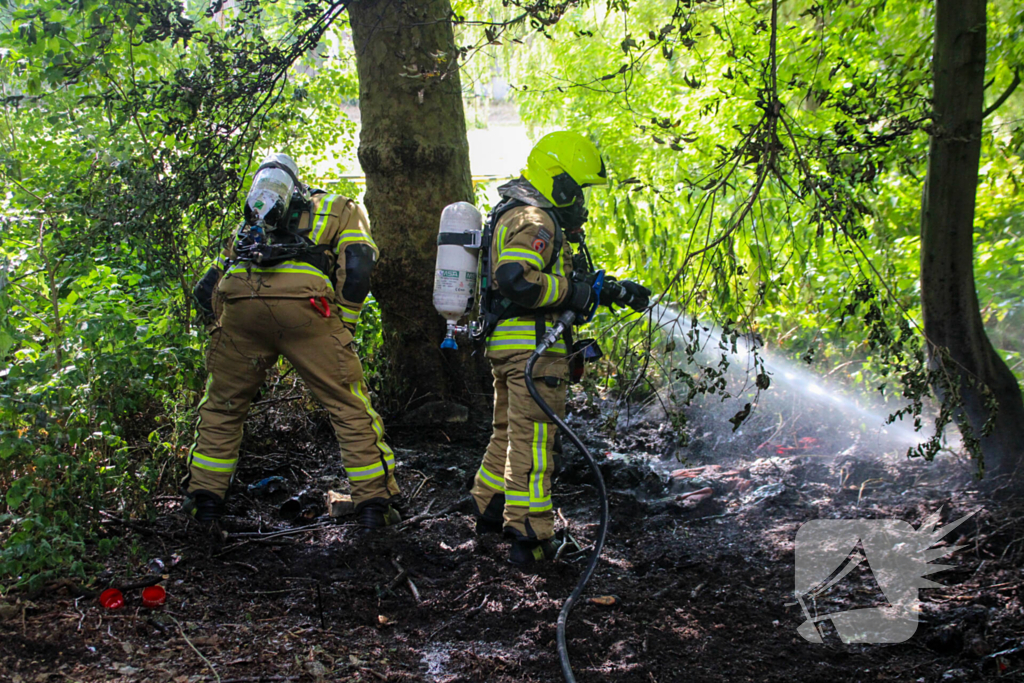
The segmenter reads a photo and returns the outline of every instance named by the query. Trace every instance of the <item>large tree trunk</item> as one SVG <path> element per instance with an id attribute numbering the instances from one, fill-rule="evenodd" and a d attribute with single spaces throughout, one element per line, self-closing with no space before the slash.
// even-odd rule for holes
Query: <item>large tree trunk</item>
<path id="1" fill-rule="evenodd" d="M 381 308 L 389 394 L 404 405 L 445 398 L 459 398 L 483 405 L 490 394 L 480 354 L 441 352 L 439 345 L 444 335 L 444 322 L 432 306 L 433 273 L 439 217 L 444 206 L 454 201 L 473 201 L 467 137 L 449 0 L 360 0 L 349 5 L 359 83 L 362 126 L 357 154 L 367 179 L 365 202 L 381 257 L 374 274 L 373 293 Z"/>
<path id="2" fill-rule="evenodd" d="M 950 384 L 960 384 L 965 409 L 957 415 L 962 428 L 965 422 L 978 434 L 990 416 L 983 387 L 987 388 L 999 404 L 994 431 L 980 441 L 989 474 L 1010 474 L 1018 468 L 1024 448 L 1024 403 L 1015 377 L 991 345 L 983 326 L 973 274 L 973 224 L 981 147 L 986 49 L 986 0 L 937 0 L 934 57 L 934 120 L 922 209 L 921 284 L 924 325 L 932 368 L 943 368 L 948 379 L 939 381 L 935 387 L 940 396 L 948 394 Z M 943 360 L 943 350 L 948 351 L 948 361 Z"/>

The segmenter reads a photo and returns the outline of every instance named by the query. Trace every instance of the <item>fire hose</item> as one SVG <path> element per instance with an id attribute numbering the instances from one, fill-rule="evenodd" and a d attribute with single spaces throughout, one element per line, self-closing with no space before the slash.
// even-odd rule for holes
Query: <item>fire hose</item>
<path id="1" fill-rule="evenodd" d="M 565 602 L 558 617 L 556 636 L 557 648 L 563 675 L 566 683 L 575 683 L 576 679 L 572 671 L 567 649 L 565 631 L 569 613 L 596 569 L 607 535 L 609 516 L 608 499 L 604 481 L 596 461 L 580 439 L 550 407 L 543 399 L 537 390 L 533 378 L 533 369 L 539 357 L 560 339 L 565 331 L 572 325 L 576 318 L 576 312 L 566 310 L 542 339 L 528 360 L 525 367 L 525 383 L 532 398 L 542 410 L 568 437 L 584 456 L 596 480 L 600 501 L 600 520 L 597 538 L 585 569 L 576 586 Z M 599 299 L 601 285 L 600 281 L 594 286 Z"/>

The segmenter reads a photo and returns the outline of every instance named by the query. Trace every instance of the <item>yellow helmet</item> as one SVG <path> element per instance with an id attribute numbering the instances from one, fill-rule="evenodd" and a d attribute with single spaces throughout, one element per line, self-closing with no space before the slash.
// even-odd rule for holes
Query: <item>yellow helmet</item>
<path id="1" fill-rule="evenodd" d="M 606 167 L 597 148 L 586 136 L 570 131 L 559 131 L 543 136 L 529 153 L 526 168 L 521 172 L 525 179 L 556 207 L 571 206 L 578 196 L 582 202 L 582 188 L 593 185 L 607 185 Z"/>

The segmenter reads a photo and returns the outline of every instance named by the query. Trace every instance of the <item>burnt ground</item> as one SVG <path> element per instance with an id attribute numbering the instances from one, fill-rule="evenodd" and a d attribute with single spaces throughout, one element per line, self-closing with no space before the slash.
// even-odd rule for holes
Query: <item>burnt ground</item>
<path id="1" fill-rule="evenodd" d="M 1024 510 L 992 504 L 974 489 L 967 464 L 951 457 L 935 465 L 864 453 L 823 454 L 812 437 L 764 447 L 748 457 L 688 464 L 669 478 L 657 425 L 645 425 L 609 442 L 587 427 L 587 441 L 601 456 L 611 495 L 612 530 L 596 575 L 568 622 L 569 651 L 578 680 L 657 683 L 680 681 L 967 681 L 1024 678 L 1021 562 L 1024 558 Z M 508 543 L 497 537 L 478 538 L 465 508 L 445 513 L 463 497 L 487 437 L 486 425 L 394 428 L 390 437 L 398 454 L 406 517 L 443 512 L 368 540 L 360 538 L 351 517 L 329 518 L 316 505 L 328 488 L 345 489 L 337 454 L 323 419 L 301 420 L 271 410 L 250 422 L 225 535 L 212 538 L 176 512 L 176 497 L 160 496 L 156 521 L 127 521 L 108 516 L 107 532 L 123 539 L 102 572 L 82 586 L 66 580 L 34 595 L 12 594 L 0 601 L 0 681 L 300 681 L 549 682 L 562 680 L 555 645 L 555 623 L 561 605 L 576 583 L 587 557 L 574 549 L 563 560 L 531 577 L 506 564 Z M 826 620 L 824 644 L 810 644 L 796 633 L 805 616 L 794 602 L 794 540 L 800 524 L 811 519 L 897 518 L 917 525 L 940 509 L 943 524 L 977 510 L 947 541 L 967 546 L 945 560 L 952 568 L 932 576 L 945 586 L 922 589 L 921 624 L 912 639 L 900 644 L 844 645 Z M 572 536 L 585 548 L 596 533 L 596 494 L 580 457 L 574 455 L 558 477 L 555 498 Z M 127 606 L 116 612 L 106 611 L 88 591 L 140 580 L 149 567 L 162 573 L 169 600 L 160 610 L 142 608 L 138 589 L 125 591 Z M 282 476 L 293 493 L 302 488 L 313 518 L 298 526 L 279 520 L 274 500 L 248 494 L 245 486 L 268 476 Z M 869 574 L 854 571 L 822 600 L 833 608 L 865 607 L 883 600 Z M 417 599 L 395 566 L 405 568 L 419 594 Z M 611 607 L 588 601 L 599 595 L 617 596 Z"/>

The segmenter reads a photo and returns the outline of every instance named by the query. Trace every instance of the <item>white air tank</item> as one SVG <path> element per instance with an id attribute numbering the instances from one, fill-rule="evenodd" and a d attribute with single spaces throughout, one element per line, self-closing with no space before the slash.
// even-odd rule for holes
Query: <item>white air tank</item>
<path id="1" fill-rule="evenodd" d="M 478 257 L 482 224 L 482 216 L 475 206 L 467 202 L 457 202 L 446 206 L 441 215 L 438 239 L 433 296 L 433 302 L 436 309 L 448 322 L 448 331 L 441 348 L 457 348 L 453 337 L 458 329 L 457 322 L 471 309 L 477 286 Z"/>

